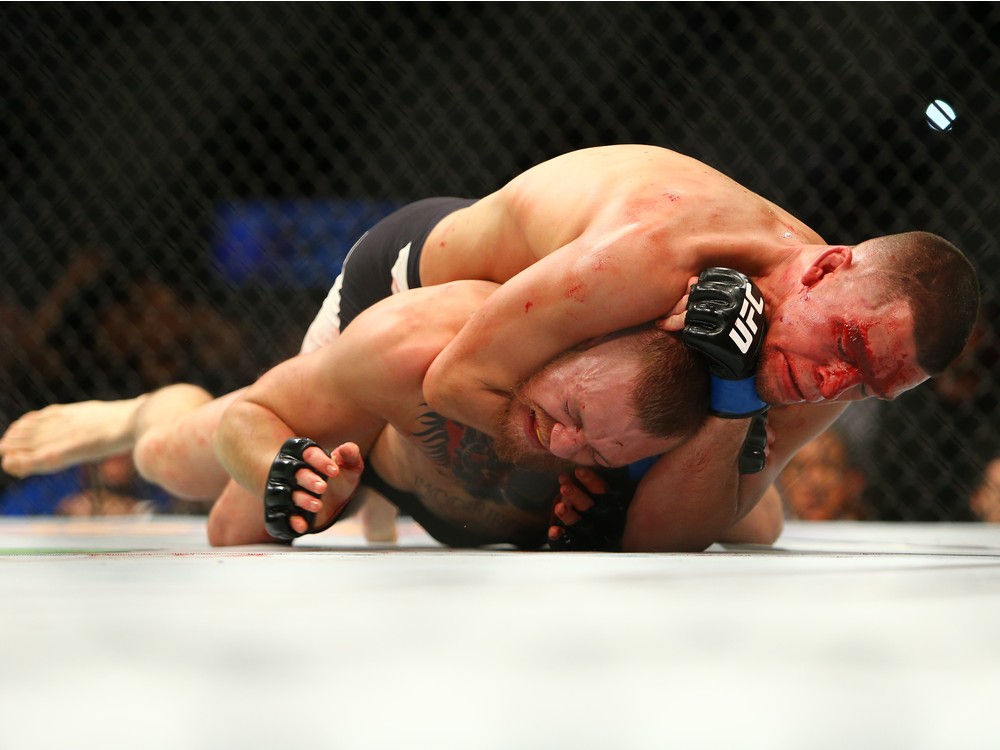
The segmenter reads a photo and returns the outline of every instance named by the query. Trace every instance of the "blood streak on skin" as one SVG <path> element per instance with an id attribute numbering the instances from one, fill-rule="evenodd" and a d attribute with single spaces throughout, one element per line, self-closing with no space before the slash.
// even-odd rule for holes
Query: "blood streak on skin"
<path id="1" fill-rule="evenodd" d="M 568 298 L 572 298 L 576 299 L 581 302 L 585 299 L 581 292 L 584 286 L 584 283 L 577 283 L 568 289 L 565 296 Z"/>
<path id="2" fill-rule="evenodd" d="M 439 243 L 439 247 L 445 247 L 446 243 L 447 235 L 451 233 L 455 230 L 455 224 L 451 222 L 445 229 L 442 235 L 442 237 Z"/>
<path id="3" fill-rule="evenodd" d="M 847 333 L 847 348 L 866 380 L 881 394 L 893 393 L 906 385 L 905 360 L 903 353 L 899 352 L 893 353 L 896 359 L 894 371 L 886 374 L 886 379 L 881 382 L 873 368 L 881 357 L 872 349 L 869 339 L 869 332 L 875 324 L 871 322 L 845 321 L 844 328 Z M 861 356 L 862 350 L 865 356 Z"/>
<path id="4" fill-rule="evenodd" d="M 625 216 L 630 223 L 638 221 L 640 217 L 652 213 L 664 210 L 665 202 L 675 203 L 681 201 L 681 196 L 670 192 L 665 192 L 661 194 L 632 199 L 625 209 Z"/>
<path id="5" fill-rule="evenodd" d="M 527 301 L 524 307 L 524 311 L 526 315 L 527 314 L 533 306 L 534 303 L 530 301 Z"/>

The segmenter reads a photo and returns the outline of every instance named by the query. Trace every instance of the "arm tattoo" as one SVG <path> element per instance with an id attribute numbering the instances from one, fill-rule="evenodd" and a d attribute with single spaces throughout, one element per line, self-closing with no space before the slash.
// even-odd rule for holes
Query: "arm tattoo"
<path id="1" fill-rule="evenodd" d="M 449 470 L 470 495 L 479 499 L 512 505 L 523 510 L 536 511 L 550 506 L 559 484 L 553 474 L 518 468 L 499 459 L 493 447 L 493 440 L 490 436 L 459 423 L 448 420 L 428 409 L 420 416 L 422 430 L 411 435 L 435 464 Z"/>

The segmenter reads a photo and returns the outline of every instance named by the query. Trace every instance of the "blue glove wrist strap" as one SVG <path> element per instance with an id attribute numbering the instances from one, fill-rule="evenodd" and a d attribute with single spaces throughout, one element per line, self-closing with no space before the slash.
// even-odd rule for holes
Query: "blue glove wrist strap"
<path id="1" fill-rule="evenodd" d="M 743 418 L 755 415 L 767 409 L 768 405 L 760 399 L 756 391 L 754 376 L 738 380 L 727 380 L 713 375 L 709 377 L 711 382 L 710 411 L 713 415 L 726 418 Z"/>

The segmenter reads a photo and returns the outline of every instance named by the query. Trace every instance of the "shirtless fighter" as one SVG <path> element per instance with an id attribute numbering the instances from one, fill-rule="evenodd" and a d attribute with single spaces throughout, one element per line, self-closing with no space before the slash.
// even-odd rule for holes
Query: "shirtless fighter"
<path id="1" fill-rule="evenodd" d="M 560 490 L 559 474 L 577 467 L 548 453 L 529 428 L 536 413 L 556 412 L 566 404 L 585 423 L 590 443 L 576 463 L 619 467 L 642 457 L 670 451 L 700 427 L 707 414 L 708 382 L 704 365 L 674 336 L 653 327 L 604 339 L 561 356 L 513 390 L 498 428 L 498 441 L 434 414 L 425 403 L 421 383 L 429 365 L 496 285 L 468 280 L 416 290 L 381 301 L 359 316 L 337 340 L 313 353 L 296 357 L 274 368 L 247 390 L 213 401 L 193 386 L 174 386 L 131 401 L 56 406 L 22 419 L 2 440 L 7 468 L 90 460 L 108 452 L 131 449 L 143 476 L 182 496 L 213 498 L 221 493 L 208 522 L 212 544 L 250 544 L 285 539 L 331 524 L 340 514 L 360 481 L 383 492 L 446 545 L 471 546 L 504 542 L 536 548 L 546 543 L 553 500 Z M 584 470 L 577 475 L 588 490 L 600 495 L 607 487 L 598 474 Z M 335 448 L 329 455 L 318 446 Z"/>
<path id="2" fill-rule="evenodd" d="M 737 460 L 750 420 L 709 418 L 696 436 L 657 461 L 640 485 L 630 512 L 625 545 L 636 550 L 694 546 L 683 520 L 712 513 L 703 541 L 710 544 L 751 510 L 794 452 L 833 421 L 850 400 L 872 396 L 891 399 L 940 371 L 959 353 L 975 319 L 979 289 L 973 268 L 959 251 L 940 237 L 920 232 L 873 239 L 856 246 L 830 246 L 796 218 L 700 162 L 657 147 L 631 145 L 577 151 L 539 165 L 482 200 L 433 199 L 408 206 L 377 225 L 357 243 L 305 340 L 304 352 L 333 338 L 360 310 L 393 291 L 457 279 L 487 279 L 503 283 L 428 369 L 424 388 L 432 410 L 491 434 L 512 387 L 556 354 L 594 337 L 657 318 L 665 330 L 682 330 L 691 279 L 713 265 L 741 269 L 756 282 L 762 294 L 769 331 L 756 371 L 756 391 L 770 405 L 769 424 L 773 441 L 765 470 L 740 478 Z M 539 431 L 542 442 L 557 456 L 577 452 L 586 435 L 569 415 L 559 415 Z M 741 406 L 730 417 L 749 413 Z"/>
<path id="3" fill-rule="evenodd" d="M 773 440 L 765 470 L 741 480 L 736 460 L 750 421 L 711 417 L 697 436 L 655 463 L 632 503 L 626 539 L 634 549 L 672 548 L 677 520 L 702 513 L 706 501 L 715 507 L 717 532 L 746 515 L 797 449 L 832 423 L 849 401 L 867 397 L 893 398 L 943 370 L 960 352 L 975 322 L 979 293 L 975 270 L 958 249 L 937 235 L 915 232 L 872 239 L 856 245 L 830 245 L 791 214 L 694 159 L 655 146 L 623 145 L 575 151 L 534 167 L 479 201 L 443 197 L 414 203 L 375 226 L 354 248 L 306 340 L 327 341 L 363 308 L 392 291 L 462 279 L 488 279 L 502 284 L 437 358 L 428 372 L 424 392 L 434 411 L 489 434 L 511 388 L 558 353 L 590 338 L 656 319 L 667 330 L 681 331 L 691 279 L 713 265 L 734 268 L 754 279 L 764 297 L 769 332 L 756 371 L 756 390 L 766 403 L 782 405 L 767 415 Z M 544 430 L 541 437 L 556 455 L 573 450 L 583 435 L 566 416 Z"/>

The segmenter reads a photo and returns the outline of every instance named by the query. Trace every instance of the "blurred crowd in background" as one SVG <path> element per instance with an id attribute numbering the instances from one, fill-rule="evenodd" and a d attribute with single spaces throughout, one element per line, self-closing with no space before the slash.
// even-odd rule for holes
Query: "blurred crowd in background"
<path id="1" fill-rule="evenodd" d="M 893 403 L 860 403 L 788 465 L 779 482 L 791 518 L 890 521 L 1000 521 L 1000 350 L 996 330 L 1000 252 L 996 242 L 1000 172 L 1000 6 L 992 3 L 826 4 L 633 3 L 130 4 L 22 4 L 0 6 L 0 164 L 0 430 L 24 412 L 53 403 L 130 397 L 173 382 L 195 382 L 218 394 L 242 386 L 294 352 L 354 239 L 394 207 L 431 195 L 482 196 L 536 163 L 576 148 L 625 142 L 654 143 L 698 157 L 796 214 L 829 241 L 852 244 L 869 236 L 919 228 L 939 233 L 963 248 L 980 270 L 984 307 L 975 335 L 953 369 Z M 206 512 L 207 508 L 169 498 L 140 480 L 126 458 L 21 482 L 0 475 L 0 514 Z M 954 107 L 954 122 L 933 124 L 924 112 L 938 99 Z"/>

